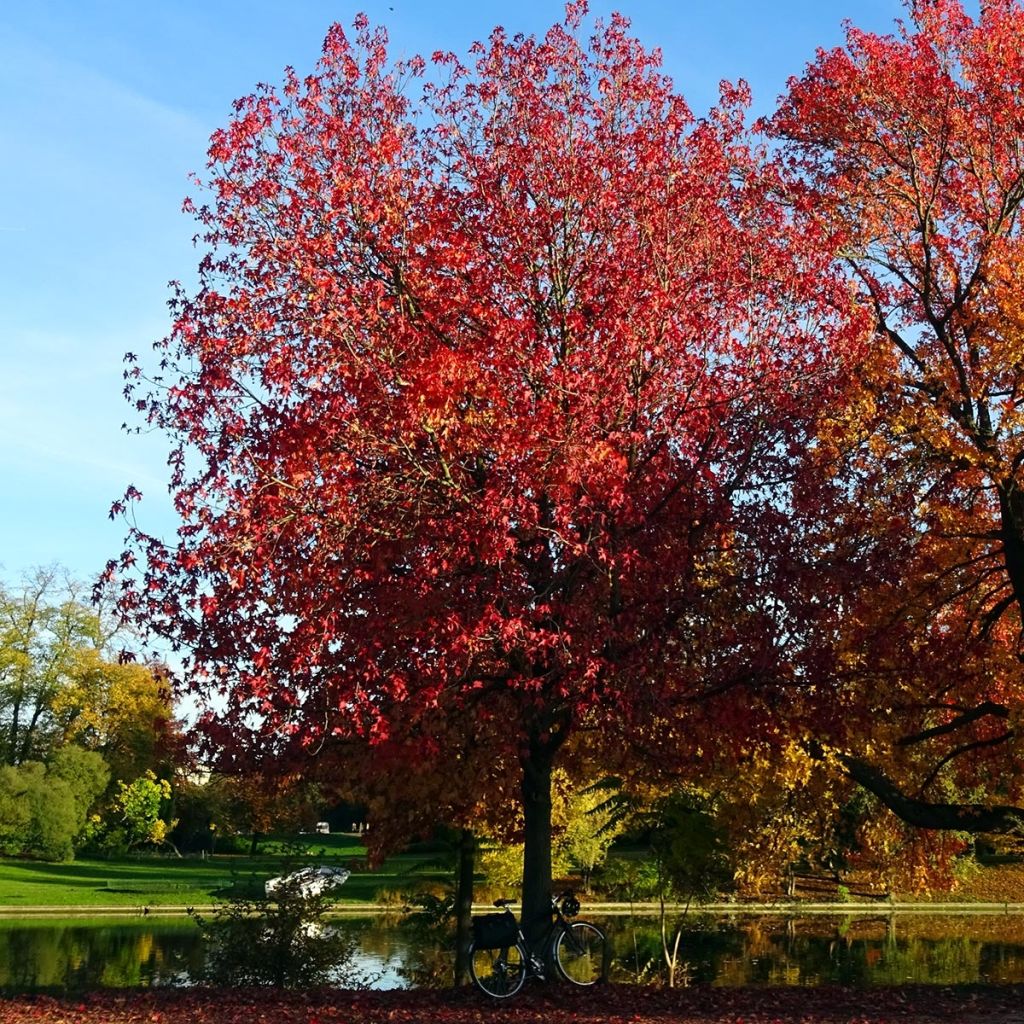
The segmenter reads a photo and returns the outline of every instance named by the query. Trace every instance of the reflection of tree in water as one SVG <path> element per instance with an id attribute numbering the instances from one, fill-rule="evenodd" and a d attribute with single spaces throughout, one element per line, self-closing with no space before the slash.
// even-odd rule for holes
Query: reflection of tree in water
<path id="1" fill-rule="evenodd" d="M 896 984 L 914 981 L 939 984 L 979 981 L 979 958 L 981 943 L 969 941 L 957 936 L 937 941 L 901 936 L 885 921 L 872 922 L 869 935 L 859 934 L 844 925 L 808 922 L 802 927 L 780 927 L 767 947 L 760 946 L 755 957 L 746 956 L 748 970 L 735 983 L 780 985 L 837 983 L 853 985 L 876 984 Z"/>
<path id="2" fill-rule="evenodd" d="M 976 920 L 966 923 L 948 919 L 945 931 L 942 922 L 901 918 L 881 917 L 867 921 L 837 921 L 826 918 L 704 919 L 699 928 L 686 929 L 681 940 L 690 980 L 726 986 L 755 985 L 778 986 L 832 984 L 862 985 L 907 983 L 954 984 L 983 981 L 1024 982 L 1024 918 L 1001 923 Z M 618 981 L 636 980 L 635 961 L 658 957 L 658 932 L 655 922 L 627 918 L 611 929 Z M 990 927 L 997 935 L 985 934 Z"/>
<path id="3" fill-rule="evenodd" d="M 196 929 L 191 925 L 155 927 L 135 927 L 123 925 L 73 925 L 19 926 L 0 928 L 0 990 L 15 991 L 48 990 L 80 990 L 103 987 L 135 987 L 153 984 L 164 984 L 183 979 L 198 966 L 201 956 Z"/>
<path id="4" fill-rule="evenodd" d="M 742 961 L 746 941 L 744 935 L 737 931 L 729 921 L 705 915 L 692 918 L 692 924 L 682 930 L 679 955 L 681 976 L 689 983 L 709 984 L 713 982 L 728 985 L 733 983 L 728 979 Z M 625 983 L 651 981 L 659 977 L 662 954 L 660 927 L 656 919 L 630 916 L 599 921 L 607 932 L 613 949 L 612 980 Z"/>
<path id="5" fill-rule="evenodd" d="M 355 963 L 364 973 L 371 987 L 396 988 L 412 984 L 407 978 L 407 965 L 416 959 L 419 954 L 415 940 L 411 940 L 400 916 L 396 914 L 388 914 L 373 919 L 357 918 L 338 919 L 335 924 L 357 939 Z"/>
<path id="6" fill-rule="evenodd" d="M 1001 944 L 986 944 L 982 947 L 979 962 L 979 969 L 985 981 L 995 984 L 1018 983 L 1024 978 L 1024 947 L 1018 946 L 1014 947 Z"/>
<path id="7" fill-rule="evenodd" d="M 399 970 L 402 979 L 411 987 L 440 988 L 452 986 L 454 979 L 455 957 L 455 922 L 453 917 L 446 915 L 439 918 L 428 914 L 412 913 L 402 920 L 401 928 L 407 942 L 407 954 Z"/>
<path id="8" fill-rule="evenodd" d="M 869 920 L 815 918 L 731 919 L 703 916 L 684 932 L 681 945 L 689 979 L 702 984 L 732 985 L 897 984 L 915 981 L 937 984 L 1024 982 L 1024 918 L 880 917 Z M 173 983 L 198 976 L 203 952 L 197 929 L 190 924 L 150 923 L 0 924 L 0 991 L 63 991 Z M 355 935 L 366 971 L 384 987 L 407 985 L 437 987 L 451 984 L 453 964 L 451 931 L 389 919 L 341 919 L 337 924 Z M 660 962 L 660 935 L 656 918 L 622 917 L 605 920 L 614 949 L 613 981 L 637 982 L 637 963 Z M 641 982 L 658 975 L 639 971 Z"/>
<path id="9" fill-rule="evenodd" d="M 979 980 L 982 944 L 974 940 L 955 938 L 940 941 L 911 938 L 905 942 L 898 941 L 893 945 L 887 946 L 872 978 L 873 982 L 884 984 L 899 984 L 908 981 L 924 980 L 930 983 L 947 984 L 967 983 Z"/>

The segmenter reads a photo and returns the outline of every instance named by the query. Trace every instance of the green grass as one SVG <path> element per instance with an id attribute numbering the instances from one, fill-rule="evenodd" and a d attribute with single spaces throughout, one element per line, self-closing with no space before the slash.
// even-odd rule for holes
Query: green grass
<path id="1" fill-rule="evenodd" d="M 106 860 L 83 859 L 59 864 L 22 860 L 0 859 L 0 906 L 16 908 L 38 906 L 122 906 L 133 909 L 143 905 L 205 905 L 240 888 L 260 886 L 267 878 L 280 874 L 282 859 L 274 855 L 252 858 L 235 855 L 220 855 L 205 858 L 130 857 Z M 408 854 L 389 859 L 377 872 L 365 869 L 365 849 L 358 836 L 332 835 L 303 837 L 308 840 L 308 862 L 356 867 L 348 881 L 337 892 L 339 904 L 375 902 L 379 890 L 399 890 L 413 885 L 422 875 L 410 873 L 417 865 L 430 863 L 431 856 Z"/>

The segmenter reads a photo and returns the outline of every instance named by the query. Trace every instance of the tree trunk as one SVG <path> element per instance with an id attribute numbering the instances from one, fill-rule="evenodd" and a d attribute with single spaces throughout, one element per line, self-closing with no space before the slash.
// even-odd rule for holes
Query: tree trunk
<path id="1" fill-rule="evenodd" d="M 678 964 L 678 957 L 682 928 L 690 907 L 692 897 L 688 897 L 686 905 L 681 919 L 676 924 L 674 938 L 670 948 L 668 936 L 665 897 L 664 892 L 659 894 L 661 940 L 663 956 L 667 971 L 667 983 L 669 988 L 675 988 L 676 975 Z"/>
<path id="2" fill-rule="evenodd" d="M 455 987 L 470 984 L 468 949 L 472 938 L 472 912 L 476 843 L 476 838 L 471 829 L 462 829 L 459 837 L 455 902 L 456 924 L 456 954 L 454 976 Z"/>
<path id="3" fill-rule="evenodd" d="M 551 846 L 552 842 L 551 799 L 552 751 L 546 744 L 531 742 L 529 755 L 522 759 L 522 796 L 524 819 L 524 861 L 521 921 L 524 934 L 532 946 L 540 942 L 550 919 L 550 901 L 552 885 L 552 869 Z"/>
<path id="4" fill-rule="evenodd" d="M 28 725 L 24 732 L 22 743 L 22 747 L 18 763 L 23 763 L 33 758 L 31 756 L 34 752 L 32 748 L 38 723 L 44 708 L 44 699 L 41 694 L 37 700 L 37 702 Z"/>
<path id="5" fill-rule="evenodd" d="M 1015 481 L 1011 480 L 998 481 L 996 488 L 1000 502 L 1001 538 L 1003 545 L 1003 555 L 1006 572 L 1019 608 L 1024 616 L 1024 494 L 1018 488 Z"/>
<path id="6" fill-rule="evenodd" d="M 17 754 L 17 745 L 21 704 L 21 692 L 19 691 L 14 701 L 12 715 L 9 730 L 9 740 L 7 753 L 5 759 L 5 763 L 12 765 L 18 765 Z"/>

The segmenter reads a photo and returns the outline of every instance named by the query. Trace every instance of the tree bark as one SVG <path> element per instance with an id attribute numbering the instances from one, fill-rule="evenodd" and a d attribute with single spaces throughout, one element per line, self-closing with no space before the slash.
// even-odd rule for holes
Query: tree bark
<path id="1" fill-rule="evenodd" d="M 1014 596 L 1023 616 L 1024 614 L 1024 494 L 1018 488 L 1015 481 L 1011 480 L 998 482 L 996 488 L 1000 503 L 1001 535 L 1004 563 Z"/>
<path id="2" fill-rule="evenodd" d="M 24 685 L 22 684 L 16 693 L 9 730 L 8 750 L 4 762 L 11 765 L 18 765 L 18 736 L 20 724 L 20 715 Z"/>
<path id="3" fill-rule="evenodd" d="M 22 741 L 22 747 L 19 758 L 18 763 L 23 763 L 31 759 L 32 749 L 35 733 L 45 705 L 43 696 L 39 695 L 37 702 L 28 725 L 25 730 Z"/>
<path id="4" fill-rule="evenodd" d="M 1024 833 L 1024 808 L 1009 805 L 957 803 L 933 803 L 908 796 L 880 769 L 864 761 L 845 755 L 839 758 L 851 779 L 876 796 L 901 819 L 915 827 L 938 830 L 957 830 L 972 833 Z"/>
<path id="5" fill-rule="evenodd" d="M 459 838 L 455 901 L 456 925 L 456 952 L 454 976 L 454 985 L 458 987 L 470 983 L 469 962 L 468 951 L 472 936 L 472 913 L 476 842 L 476 838 L 471 829 L 462 829 Z"/>
<path id="6" fill-rule="evenodd" d="M 530 945 L 536 945 L 540 940 L 550 919 L 550 900 L 552 884 L 552 857 L 551 784 L 553 752 L 548 744 L 531 740 L 529 753 L 521 759 L 523 773 L 522 784 L 522 798 L 524 817 L 524 859 L 521 927 Z"/>

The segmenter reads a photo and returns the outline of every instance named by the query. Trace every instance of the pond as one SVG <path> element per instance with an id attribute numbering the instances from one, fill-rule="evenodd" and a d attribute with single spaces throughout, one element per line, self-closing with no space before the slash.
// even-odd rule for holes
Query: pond
<path id="1" fill-rule="evenodd" d="M 1024 915 L 971 916 L 895 915 L 874 918 L 748 917 L 694 917 L 682 937 L 680 958 L 690 982 L 719 985 L 870 985 L 914 982 L 935 984 L 1024 982 Z M 205 949 L 199 931 L 190 920 L 103 920 L 93 922 L 0 920 L 0 991 L 6 994 L 31 991 L 72 992 L 107 987 L 189 984 L 200 968 Z M 393 918 L 341 919 L 336 923 L 357 938 L 356 958 L 339 974 L 339 980 L 358 979 L 379 989 L 446 983 L 451 961 L 441 941 Z M 657 922 L 649 918 L 614 917 L 601 921 L 614 940 L 613 981 L 646 983 L 656 976 L 660 951 Z"/>

